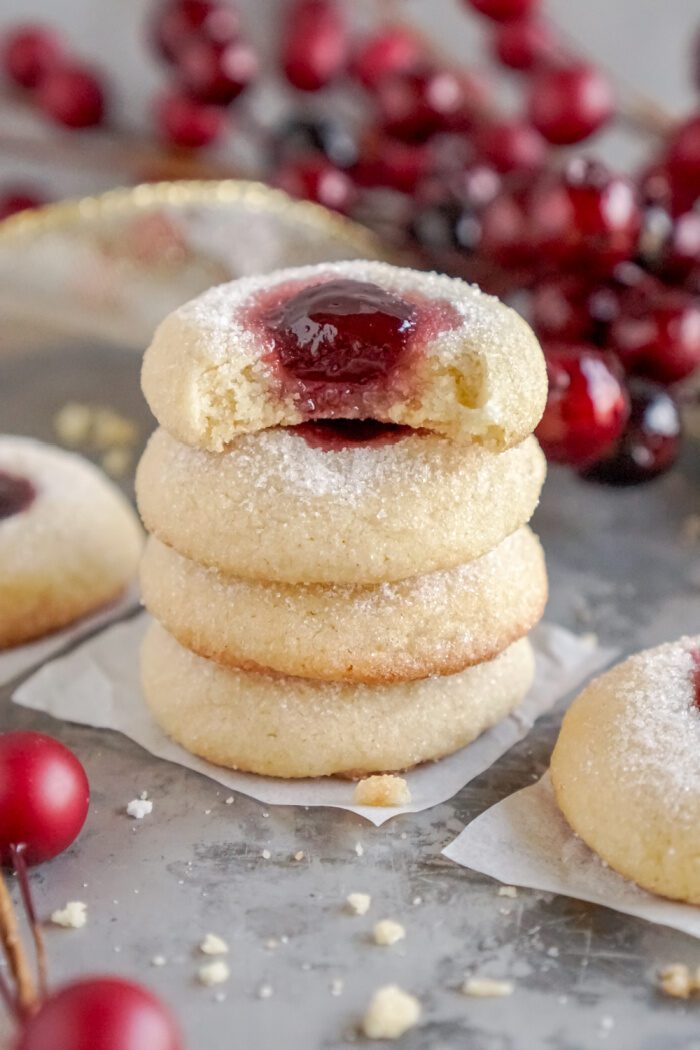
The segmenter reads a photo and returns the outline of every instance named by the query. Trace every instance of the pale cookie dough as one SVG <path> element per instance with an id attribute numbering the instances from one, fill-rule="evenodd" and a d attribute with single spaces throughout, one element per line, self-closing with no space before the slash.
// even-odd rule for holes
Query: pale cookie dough
<path id="1" fill-rule="evenodd" d="M 0 435 L 0 648 L 18 645 L 65 626 L 117 598 L 135 574 L 144 538 L 137 517 L 125 498 L 99 470 L 81 457 L 27 438 Z"/>
<path id="2" fill-rule="evenodd" d="M 370 418 L 433 430 L 461 441 L 478 441 L 499 450 L 519 443 L 535 429 L 544 408 L 547 384 L 543 355 L 533 331 L 515 311 L 461 279 L 369 261 L 350 261 L 283 270 L 262 276 L 248 277 L 209 290 L 162 321 L 144 358 L 142 386 L 151 409 L 161 425 L 185 444 L 218 452 L 239 435 L 278 425 L 293 425 L 312 418 Z M 313 386 L 295 381 L 278 364 L 270 331 L 256 316 L 254 306 L 262 296 L 274 302 L 277 287 L 283 300 L 302 288 L 337 279 L 370 282 L 416 306 L 415 334 L 397 372 L 372 381 L 339 386 L 331 407 L 325 407 Z M 430 314 L 431 305 L 450 320 L 443 323 L 421 321 L 421 311 Z"/>
<path id="3" fill-rule="evenodd" d="M 547 596 L 547 578 L 541 545 L 529 528 L 523 527 L 481 558 L 459 567 L 391 584 L 368 586 L 298 585 L 257 582 L 227 576 L 188 559 L 151 537 L 141 566 L 141 587 L 145 606 L 185 647 L 223 664 L 248 670 L 268 669 L 283 674 L 317 679 L 374 683 L 416 679 L 435 674 L 451 674 L 493 657 L 530 630 L 542 615 Z"/>
<path id="4" fill-rule="evenodd" d="M 238 577 L 293 583 L 370 584 L 397 580 L 463 564 L 487 552 L 529 520 L 537 504 L 546 471 L 544 458 L 534 436 L 500 455 L 475 445 L 461 446 L 437 434 L 412 434 L 393 444 L 328 451 L 312 447 L 295 429 L 272 429 L 241 437 L 223 454 L 190 449 L 159 428 L 151 438 L 136 473 L 138 504 L 147 529 L 186 557 Z"/>
<path id="5" fill-rule="evenodd" d="M 567 711 L 551 761 L 551 776 L 558 804 L 572 828 L 609 866 L 653 893 L 699 905 L 700 897 L 700 635 L 641 652 L 593 681 Z"/>
<path id="6" fill-rule="evenodd" d="M 186 650 L 157 623 L 151 624 L 143 644 L 141 670 L 144 693 L 151 712 L 164 731 L 190 751 L 219 765 L 270 776 L 297 778 L 345 774 L 360 776 L 377 772 L 402 770 L 458 750 L 510 713 L 519 704 L 533 681 L 534 661 L 529 641 L 523 638 L 494 659 L 452 676 L 430 678 L 415 682 L 373 687 L 315 681 L 226 669 Z"/>

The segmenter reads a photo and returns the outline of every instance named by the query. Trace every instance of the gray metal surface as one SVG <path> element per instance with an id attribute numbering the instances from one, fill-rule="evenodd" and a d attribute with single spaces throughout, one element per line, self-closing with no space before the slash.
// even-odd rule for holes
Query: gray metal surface
<path id="1" fill-rule="evenodd" d="M 10 707 L 10 687 L 0 693 L 1 727 L 30 726 L 52 732 L 74 748 L 86 765 L 94 792 L 89 823 L 71 851 L 32 874 L 39 908 L 44 915 L 72 898 L 87 901 L 90 921 L 82 931 L 48 930 L 48 945 L 53 981 L 88 971 L 113 971 L 143 979 L 173 1004 L 184 1025 L 190 1050 L 311 1050 L 350 1045 L 369 995 L 377 985 L 394 980 L 419 996 L 424 1005 L 424 1024 L 401 1040 L 404 1050 L 587 1050 L 607 1043 L 619 1050 L 700 1050 L 697 1006 L 662 999 L 655 991 L 654 970 L 669 960 L 700 964 L 700 946 L 688 937 L 586 904 L 522 890 L 516 900 L 499 897 L 494 882 L 448 863 L 439 852 L 477 813 L 542 773 L 555 735 L 556 717 L 549 717 L 523 742 L 453 800 L 428 812 L 398 818 L 378 830 L 341 811 L 268 809 L 241 796 L 226 806 L 227 792 L 205 778 L 152 758 L 118 735 L 65 725 Z M 699 550 L 680 541 L 684 520 L 700 511 L 700 467 L 696 445 L 687 447 L 684 467 L 651 487 L 612 492 L 582 484 L 565 472 L 552 471 L 535 523 L 547 550 L 552 583 L 549 617 L 575 629 L 592 630 L 627 650 L 700 629 Z M 108 402 L 151 427 L 137 387 L 138 360 L 108 347 L 56 348 L 51 352 L 0 358 L 0 428 L 51 439 L 50 416 L 68 399 Z M 197 985 L 198 942 L 210 930 L 230 942 L 231 979 L 219 992 Z M 469 968 L 516 980 L 515 994 L 505 1000 L 467 1000 L 456 989 Z M 370 943 L 371 924 L 380 917 L 396 917 L 407 927 L 407 939 L 389 950 Z M 363 919 L 343 913 L 344 896 L 357 889 L 372 893 L 373 909 Z M 154 813 L 140 823 L 126 818 L 125 804 L 145 789 L 154 801 Z M 335 978 L 344 981 L 340 996 L 330 994 Z M 150 964 L 155 954 L 167 957 L 163 968 Z M 258 997 L 263 984 L 273 989 L 270 998 Z"/>

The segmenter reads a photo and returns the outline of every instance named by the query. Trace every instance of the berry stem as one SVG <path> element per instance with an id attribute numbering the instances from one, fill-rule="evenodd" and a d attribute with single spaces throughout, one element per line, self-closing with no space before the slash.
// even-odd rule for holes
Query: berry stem
<path id="1" fill-rule="evenodd" d="M 32 934 L 36 956 L 39 991 L 40 997 L 45 998 L 47 991 L 47 968 L 45 944 L 40 924 L 37 917 L 30 889 L 26 863 L 21 848 L 13 845 L 11 848 L 13 867 L 19 883 L 23 903 Z"/>
<path id="2" fill-rule="evenodd" d="M 18 1005 L 11 991 L 10 987 L 2 973 L 0 973 L 0 997 L 3 1001 L 7 1010 L 13 1017 L 16 1021 L 20 1022 L 22 1018 Z"/>
<path id="3" fill-rule="evenodd" d="M 17 991 L 17 1002 L 22 1015 L 29 1015 L 37 1001 L 36 991 L 29 964 L 20 936 L 16 913 L 4 876 L 0 871 L 0 938 Z"/>

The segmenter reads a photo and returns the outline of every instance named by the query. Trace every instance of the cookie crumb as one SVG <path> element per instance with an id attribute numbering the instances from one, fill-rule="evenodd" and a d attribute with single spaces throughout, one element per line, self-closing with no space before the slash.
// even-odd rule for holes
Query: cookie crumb
<path id="1" fill-rule="evenodd" d="M 503 885 L 499 887 L 497 895 L 501 897 L 515 898 L 519 895 L 516 887 L 511 885 Z"/>
<path id="2" fill-rule="evenodd" d="M 211 933 L 207 933 L 204 938 L 199 947 L 201 952 L 208 955 L 218 955 L 227 954 L 229 950 L 228 945 L 222 938 L 215 934 Z"/>
<path id="3" fill-rule="evenodd" d="M 691 974 L 687 965 L 679 963 L 666 965 L 659 973 L 659 983 L 661 991 L 667 996 L 686 999 L 690 997 L 691 993 L 700 987 L 697 981 Z"/>
<path id="4" fill-rule="evenodd" d="M 207 963 L 200 967 L 198 971 L 198 978 L 200 983 L 208 987 L 223 983 L 229 979 L 230 975 L 230 971 L 227 963 L 221 959 Z"/>
<path id="5" fill-rule="evenodd" d="M 53 418 L 53 429 L 59 441 L 69 447 L 75 447 L 86 442 L 91 429 L 93 410 L 89 405 L 74 402 L 66 402 Z"/>
<path id="6" fill-rule="evenodd" d="M 305 857 L 305 853 L 303 850 L 299 850 L 293 855 L 293 859 L 298 862 L 302 861 Z"/>
<path id="7" fill-rule="evenodd" d="M 407 783 L 405 779 L 392 774 L 371 776 L 357 783 L 354 792 L 354 802 L 359 805 L 364 805 L 376 807 L 391 807 L 409 804 L 411 800 L 411 794 Z"/>
<path id="8" fill-rule="evenodd" d="M 270 999 L 274 993 L 272 986 L 269 984 L 265 983 L 260 985 L 257 991 L 257 997 L 262 1000 Z"/>
<path id="9" fill-rule="evenodd" d="M 225 800 L 225 805 L 230 805 L 234 804 L 235 800 L 234 796 L 228 796 Z"/>
<path id="10" fill-rule="evenodd" d="M 373 995 L 362 1022 L 362 1030 L 367 1039 L 397 1039 L 418 1024 L 422 1008 L 418 1000 L 395 984 L 380 987 Z"/>
<path id="11" fill-rule="evenodd" d="M 354 847 L 356 855 L 361 858 L 364 854 L 364 848 L 361 842 L 357 842 Z"/>
<path id="12" fill-rule="evenodd" d="M 87 906 L 84 902 L 78 901 L 68 901 L 64 908 L 55 910 L 50 917 L 52 923 L 61 927 L 78 929 L 84 927 L 87 922 Z"/>
<path id="13" fill-rule="evenodd" d="M 367 913 L 371 905 L 371 897 L 368 893 L 354 892 L 347 895 L 346 902 L 349 911 L 356 915 L 361 916 Z"/>
<path id="14" fill-rule="evenodd" d="M 330 988 L 330 992 L 333 997 L 338 997 L 342 994 L 344 987 L 344 982 L 342 978 L 335 978 L 331 981 Z"/>
<path id="15" fill-rule="evenodd" d="M 155 967 L 162 967 L 166 965 L 167 961 L 166 957 L 160 954 L 152 957 L 151 961 L 151 965 Z"/>
<path id="16" fill-rule="evenodd" d="M 119 479 L 126 477 L 130 471 L 134 460 L 133 452 L 129 449 L 118 447 L 114 447 L 106 451 L 102 456 L 100 460 L 100 464 L 103 470 L 112 478 Z"/>
<path id="17" fill-rule="evenodd" d="M 271 859 L 271 852 L 267 849 L 263 849 L 261 853 L 261 855 L 262 859 L 267 860 Z"/>
<path id="18" fill-rule="evenodd" d="M 140 820 L 146 816 L 151 814 L 153 809 L 153 802 L 147 799 L 140 798 L 133 799 L 127 804 L 126 811 L 129 816 L 135 819 Z"/>
<path id="19" fill-rule="evenodd" d="M 512 982 L 507 980 L 501 980 L 477 976 L 466 977 L 462 987 L 462 993 L 467 996 L 474 997 L 505 997 L 509 996 L 513 993 L 514 987 Z"/>
<path id="20" fill-rule="evenodd" d="M 375 944 L 382 946 L 390 946 L 405 938 L 406 934 L 405 928 L 397 921 L 390 919 L 384 919 L 376 923 L 374 927 L 373 934 Z"/>

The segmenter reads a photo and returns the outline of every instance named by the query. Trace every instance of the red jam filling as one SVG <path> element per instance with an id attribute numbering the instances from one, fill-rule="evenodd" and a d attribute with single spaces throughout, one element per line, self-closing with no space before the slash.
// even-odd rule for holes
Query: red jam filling
<path id="1" fill-rule="evenodd" d="M 8 473 L 0 470 L 0 520 L 13 516 L 26 510 L 31 504 L 36 496 L 36 492 L 31 482 L 26 478 Z"/>
<path id="2" fill-rule="evenodd" d="M 310 447 L 327 451 L 336 451 L 353 447 L 373 447 L 394 444 L 410 434 L 421 433 L 407 426 L 389 423 L 382 423 L 373 419 L 361 420 L 336 419 L 338 420 L 319 420 L 304 423 L 292 428 L 303 437 Z"/>
<path id="3" fill-rule="evenodd" d="M 693 665 L 692 678 L 693 682 L 695 699 L 694 700 L 695 706 L 700 709 L 700 650 L 693 650 L 691 653 L 691 657 Z"/>
<path id="4" fill-rule="evenodd" d="M 257 295 L 248 312 L 248 324 L 258 329 L 269 348 L 265 359 L 272 367 L 281 396 L 295 398 L 305 418 L 367 419 L 382 418 L 384 410 L 397 400 L 409 401 L 417 395 L 415 361 L 438 332 L 461 323 L 455 307 L 444 299 L 430 300 L 415 293 L 398 295 L 370 282 L 336 278 L 312 283 L 288 282 Z"/>

